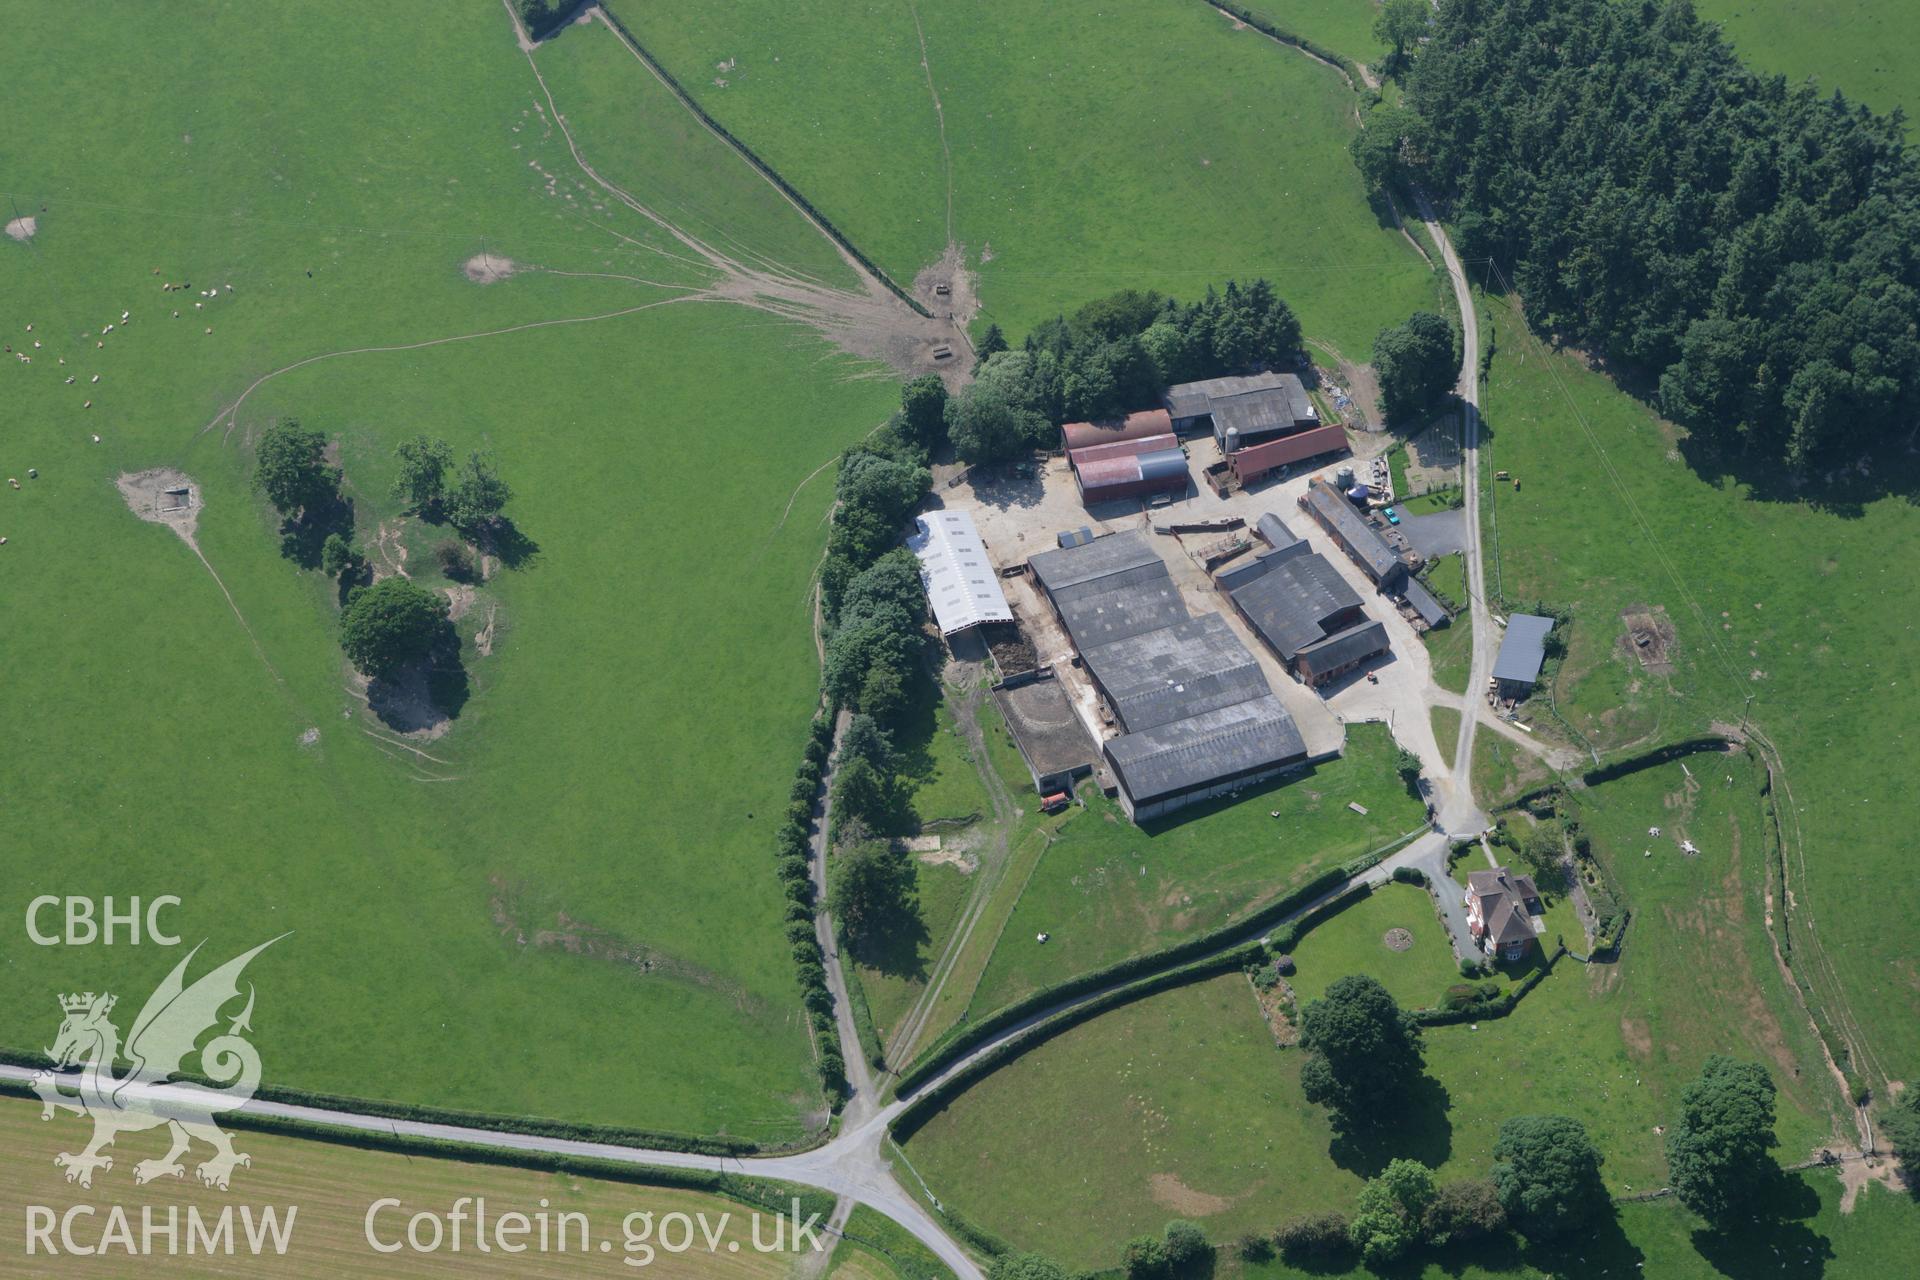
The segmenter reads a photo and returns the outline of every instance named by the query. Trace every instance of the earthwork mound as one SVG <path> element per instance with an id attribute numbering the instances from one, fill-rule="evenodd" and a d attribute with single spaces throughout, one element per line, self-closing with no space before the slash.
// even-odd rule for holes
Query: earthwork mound
<path id="1" fill-rule="evenodd" d="M 1410 950 L 1414 941 L 1410 931 L 1404 928 L 1397 927 L 1387 931 L 1383 938 L 1383 944 L 1390 950 L 1396 952 L 1404 952 Z"/>

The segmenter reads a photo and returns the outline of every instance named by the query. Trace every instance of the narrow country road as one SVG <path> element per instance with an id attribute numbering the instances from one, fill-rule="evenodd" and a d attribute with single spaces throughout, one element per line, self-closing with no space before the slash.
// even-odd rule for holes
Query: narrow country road
<path id="1" fill-rule="evenodd" d="M 1491 823 L 1472 795 L 1472 770 L 1474 739 L 1495 650 L 1491 611 L 1487 606 L 1482 540 L 1480 476 L 1478 454 L 1480 424 L 1479 347 L 1476 306 L 1463 267 L 1424 190 L 1415 192 L 1418 210 L 1426 229 L 1440 250 L 1453 289 L 1461 321 L 1462 365 L 1457 389 L 1462 406 L 1462 471 L 1466 541 L 1464 557 L 1472 625 L 1472 657 L 1451 779 L 1437 819 L 1440 830 L 1456 834 L 1477 834 Z"/>

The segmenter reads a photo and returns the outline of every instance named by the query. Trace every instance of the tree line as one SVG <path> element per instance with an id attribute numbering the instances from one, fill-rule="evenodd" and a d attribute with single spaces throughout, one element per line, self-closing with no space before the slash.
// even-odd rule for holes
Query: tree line
<path id="1" fill-rule="evenodd" d="M 1498 263 L 1526 301 L 1529 320 L 1543 332 L 1595 349 L 1646 381 L 1662 411 L 1719 449 L 1798 470 L 1854 458 L 1896 434 L 1907 435 L 1920 399 L 1920 173 L 1904 137 L 1904 120 L 1745 69 L 1716 28 L 1700 20 L 1686 0 L 1626 5 L 1608 0 L 1445 0 L 1407 75 L 1404 105 L 1378 108 L 1355 143 L 1355 159 L 1370 180 L 1414 179 L 1450 201 L 1461 254 Z"/>
<path id="2" fill-rule="evenodd" d="M 997 462 L 1028 451 L 1055 447 L 1062 422 L 1101 420 L 1158 405 L 1167 385 L 1270 368 L 1292 368 L 1299 362 L 1301 335 L 1298 319 L 1265 279 L 1243 284 L 1232 281 L 1190 303 L 1181 303 L 1155 291 L 1126 289 L 1088 303 L 1069 316 L 1058 316 L 1037 326 L 1018 347 L 1011 346 L 997 325 L 989 325 L 980 342 L 974 382 L 944 405 L 933 439 L 917 438 L 928 447 L 950 441 L 956 455 L 969 464 Z"/>

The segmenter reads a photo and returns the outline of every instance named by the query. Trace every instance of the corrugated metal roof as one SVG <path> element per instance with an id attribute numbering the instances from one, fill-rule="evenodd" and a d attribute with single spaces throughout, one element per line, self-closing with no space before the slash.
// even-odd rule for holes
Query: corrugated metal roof
<path id="1" fill-rule="evenodd" d="M 1085 651 L 1082 659 L 1112 705 L 1124 730 L 1136 732 L 1271 693 L 1255 658 L 1244 647 L 1221 614 L 1208 613 Z"/>
<path id="2" fill-rule="evenodd" d="M 1308 424 L 1318 424 L 1318 414 L 1299 379 L 1292 375 L 1281 375 L 1276 385 L 1241 391 L 1235 394 L 1213 396 L 1210 401 L 1214 435 L 1222 439 L 1229 430 L 1238 431 L 1242 439 L 1257 435 L 1294 431 Z"/>
<path id="3" fill-rule="evenodd" d="M 1291 662 L 1297 653 L 1327 636 L 1325 622 L 1362 603 L 1360 597 L 1322 556 L 1309 552 L 1273 565 L 1269 572 L 1231 592 L 1232 597 L 1264 640 L 1286 661 Z"/>
<path id="4" fill-rule="evenodd" d="M 1082 488 L 1091 499 L 1095 490 L 1108 487 L 1153 482 L 1184 485 L 1188 479 L 1186 456 L 1178 447 L 1161 447 L 1135 453 L 1117 453 L 1089 460 L 1088 455 L 1126 449 L 1128 444 L 1152 444 L 1155 440 L 1174 441 L 1175 437 L 1167 435 L 1135 442 L 1080 450 L 1070 454 Z"/>
<path id="5" fill-rule="evenodd" d="M 1270 694 L 1108 740 L 1104 750 L 1136 805 L 1228 777 L 1274 767 L 1305 757 L 1304 739 L 1278 699 Z"/>
<path id="6" fill-rule="evenodd" d="M 1502 681 L 1531 684 L 1536 680 L 1545 657 L 1545 641 L 1554 624 L 1553 618 L 1532 615 L 1516 614 L 1510 616 L 1492 672 L 1493 677 Z"/>
<path id="7" fill-rule="evenodd" d="M 969 513 L 942 509 L 916 518 L 916 531 L 906 542 L 918 559 L 929 602 L 944 636 L 984 623 L 1011 621 L 1012 615 L 987 552 Z"/>
<path id="8" fill-rule="evenodd" d="M 1164 402 L 1172 418 L 1187 420 L 1211 413 L 1213 400 L 1253 391 L 1281 387 L 1289 377 L 1297 384 L 1296 376 L 1263 371 L 1257 375 L 1222 377 L 1180 384 L 1170 387 L 1166 393 Z"/>
<path id="9" fill-rule="evenodd" d="M 1039 552 L 1030 557 L 1031 568 L 1043 586 L 1058 600 L 1065 591 L 1129 569 L 1156 565 L 1164 575 L 1165 565 L 1138 529 L 1128 529 L 1096 538 L 1083 545 Z"/>
<path id="10" fill-rule="evenodd" d="M 1260 475 L 1282 465 L 1286 465 L 1323 454 L 1348 449 L 1348 443 L 1344 428 L 1337 424 L 1330 424 L 1246 447 L 1231 455 L 1230 460 L 1236 474 L 1243 478 Z"/>
<path id="11" fill-rule="evenodd" d="M 1061 428 L 1064 447 L 1069 451 L 1120 441 L 1172 433 L 1172 420 L 1165 409 L 1153 409 L 1130 413 L 1120 420 L 1097 423 L 1086 422 L 1065 424 Z"/>
<path id="12" fill-rule="evenodd" d="M 1170 432 L 1158 435 L 1122 440 L 1070 450 L 1068 457 L 1076 465 L 1122 457 L 1136 456 L 1144 453 L 1171 448 L 1178 448 L 1178 438 Z"/>

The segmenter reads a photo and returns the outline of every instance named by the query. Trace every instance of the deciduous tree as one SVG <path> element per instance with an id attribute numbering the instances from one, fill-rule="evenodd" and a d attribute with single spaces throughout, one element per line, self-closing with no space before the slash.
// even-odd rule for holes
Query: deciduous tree
<path id="1" fill-rule="evenodd" d="M 389 677 L 405 666 L 428 659 L 448 634 L 449 603 L 443 595 L 425 590 L 403 577 L 393 576 L 352 593 L 342 616 L 342 645 L 349 659 L 358 670 L 373 678 Z"/>
<path id="2" fill-rule="evenodd" d="M 1585 1224 L 1596 1210 L 1608 1203 L 1600 1172 L 1604 1160 L 1579 1121 L 1563 1116 L 1518 1116 L 1503 1122 L 1494 1151 L 1493 1181 L 1508 1217 L 1516 1229 L 1533 1240 L 1553 1239 Z"/>
<path id="3" fill-rule="evenodd" d="M 1713 1224 L 1728 1224 L 1750 1209 L 1767 1183 L 1779 1174 L 1770 1152 L 1779 1144 L 1775 1135 L 1775 1085 L 1762 1066 L 1717 1054 L 1707 1057 L 1700 1076 L 1681 1091 L 1681 1115 L 1665 1137 L 1671 1186 L 1682 1203 Z"/>

